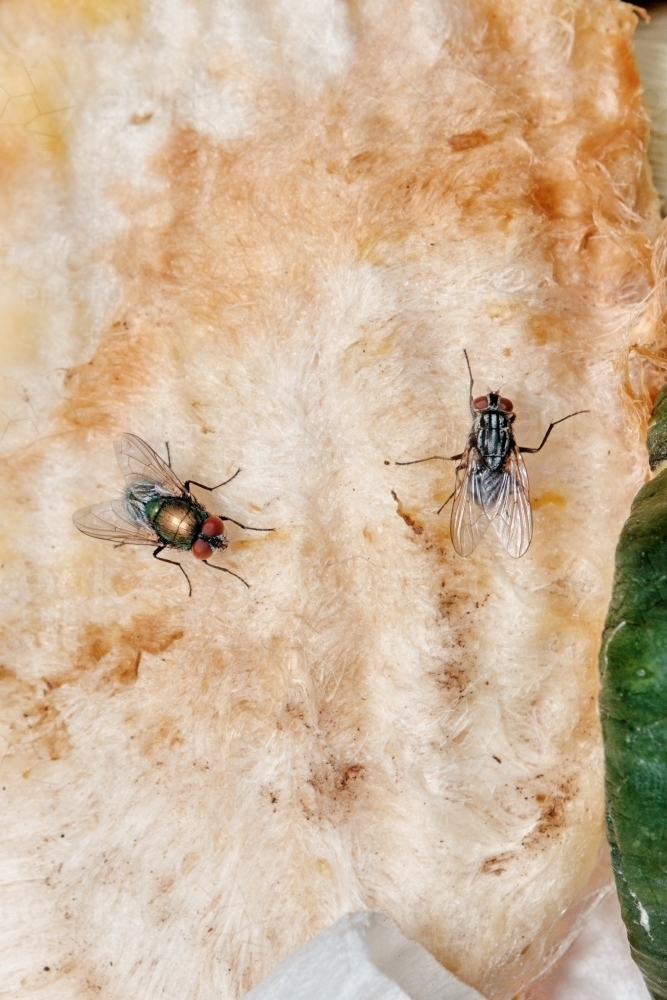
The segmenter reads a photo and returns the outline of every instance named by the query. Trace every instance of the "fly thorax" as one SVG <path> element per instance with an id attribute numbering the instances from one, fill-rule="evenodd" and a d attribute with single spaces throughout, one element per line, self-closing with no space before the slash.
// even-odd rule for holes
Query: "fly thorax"
<path id="1" fill-rule="evenodd" d="M 146 515 L 162 540 L 168 544 L 177 548 L 190 549 L 199 532 L 200 526 L 205 518 L 198 506 L 184 499 L 175 498 L 163 499 L 150 500 L 145 506 Z"/>
<path id="2" fill-rule="evenodd" d="M 480 417 L 477 438 L 477 451 L 487 467 L 495 472 L 502 467 L 511 445 L 507 417 L 502 413 L 493 410 L 483 413 Z"/>

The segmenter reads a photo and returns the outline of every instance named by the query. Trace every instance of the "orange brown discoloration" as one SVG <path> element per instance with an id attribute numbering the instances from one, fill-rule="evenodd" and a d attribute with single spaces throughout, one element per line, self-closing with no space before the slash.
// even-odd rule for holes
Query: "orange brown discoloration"
<path id="1" fill-rule="evenodd" d="M 525 323 L 529 333 L 539 347 L 554 342 L 568 346 L 576 341 L 577 332 L 572 323 L 563 314 L 552 312 L 530 314 Z"/>
<path id="2" fill-rule="evenodd" d="M 492 874 L 498 876 L 502 875 L 507 869 L 508 865 L 517 857 L 513 852 L 491 857 L 485 860 L 480 869 L 483 874 Z"/>
<path id="3" fill-rule="evenodd" d="M 9 742 L 14 752 L 27 748 L 36 760 L 48 759 L 55 762 L 68 755 L 72 747 L 67 727 L 60 713 L 49 696 L 48 690 L 23 680 L 14 672 L 4 667 L 0 667 L 0 696 L 4 709 L 5 719 L 9 720 Z"/>
<path id="4" fill-rule="evenodd" d="M 546 840 L 556 837 L 567 826 L 567 810 L 569 803 L 579 794 L 575 783 L 571 778 L 560 781 L 555 787 L 551 787 L 549 791 L 536 794 L 534 798 L 540 809 L 539 817 L 532 832 L 521 842 L 525 848 L 535 848 L 539 846 Z"/>
<path id="5" fill-rule="evenodd" d="M 449 137 L 448 143 L 452 150 L 459 152 L 485 145 L 491 141 L 491 137 L 481 129 L 476 129 L 471 131 L 454 135 Z"/>
<path id="6" fill-rule="evenodd" d="M 49 687 L 54 688 L 67 684 L 76 683 L 80 675 L 97 670 L 100 662 L 107 659 L 101 679 L 103 683 L 124 686 L 137 681 L 142 652 L 157 656 L 183 637 L 185 631 L 159 616 L 140 614 L 134 617 L 128 626 L 89 623 L 84 629 L 79 641 L 77 654 L 70 672 L 49 678 Z"/>
<path id="7" fill-rule="evenodd" d="M 305 813 L 309 818 L 321 821 L 339 814 L 349 814 L 355 805 L 355 801 L 364 793 L 364 783 L 367 779 L 367 769 L 365 765 L 357 763 L 346 763 L 331 756 L 321 764 L 312 764 L 307 784 L 315 793 L 314 799 L 304 795 L 301 801 Z"/>
<path id="8" fill-rule="evenodd" d="M 538 510 L 542 507 L 548 505 L 553 505 L 560 508 L 565 508 L 567 505 L 567 499 L 561 494 L 556 491 L 548 490 L 532 498 L 531 503 L 533 510 Z"/>
<path id="9" fill-rule="evenodd" d="M 397 504 L 397 513 L 413 531 L 418 536 L 422 534 L 425 528 L 409 514 L 405 510 L 395 491 L 392 491 L 392 495 Z"/>
<path id="10" fill-rule="evenodd" d="M 88 433 L 94 431 L 109 438 L 119 432 L 113 416 L 115 410 L 131 396 L 146 390 L 151 384 L 151 368 L 145 364 L 146 351 L 155 352 L 155 331 L 147 327 L 138 328 L 126 320 L 116 320 L 100 341 L 92 359 L 69 370 L 65 380 L 67 395 L 62 411 L 66 428 Z M 105 405 L 100 407 L 100 388 L 103 384 Z"/>

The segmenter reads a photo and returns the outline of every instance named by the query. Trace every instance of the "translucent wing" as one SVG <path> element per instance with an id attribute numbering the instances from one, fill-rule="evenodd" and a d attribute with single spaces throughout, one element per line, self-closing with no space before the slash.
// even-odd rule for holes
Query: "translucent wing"
<path id="1" fill-rule="evenodd" d="M 532 536 L 532 514 L 530 505 L 528 475 L 523 458 L 517 448 L 513 448 L 509 455 L 496 496 L 494 496 L 492 510 L 487 503 L 488 516 L 499 538 L 509 554 L 515 558 L 521 557 L 528 549 Z"/>
<path id="2" fill-rule="evenodd" d="M 129 487 L 137 483 L 152 483 L 168 495 L 183 496 L 188 496 L 183 484 L 174 474 L 167 464 L 155 453 L 152 448 L 136 435 L 129 433 L 125 433 L 114 444 L 117 461 Z"/>
<path id="3" fill-rule="evenodd" d="M 73 522 L 80 531 L 91 536 L 120 543 L 157 545 L 161 544 L 160 539 L 143 517 L 141 507 L 126 499 L 118 499 L 104 502 L 76 511 L 73 517 Z"/>
<path id="4" fill-rule="evenodd" d="M 483 500 L 484 495 L 483 476 L 486 470 L 481 462 L 477 448 L 467 447 L 458 469 L 450 525 L 450 532 L 453 545 L 458 554 L 465 557 L 469 556 L 477 546 L 486 532 L 490 522 Z"/>

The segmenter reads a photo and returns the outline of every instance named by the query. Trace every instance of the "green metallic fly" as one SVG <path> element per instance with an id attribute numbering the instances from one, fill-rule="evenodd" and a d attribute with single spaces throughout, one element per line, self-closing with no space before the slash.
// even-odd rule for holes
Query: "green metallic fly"
<path id="1" fill-rule="evenodd" d="M 223 521 L 229 521 L 246 530 L 271 532 L 275 529 L 246 526 L 231 518 L 212 515 L 199 503 L 190 490 L 191 483 L 210 492 L 232 481 L 241 470 L 222 483 L 210 487 L 192 480 L 180 481 L 165 462 L 138 436 L 126 432 L 114 444 L 117 460 L 127 484 L 124 496 L 79 510 L 73 516 L 73 522 L 80 531 L 93 537 L 114 541 L 117 545 L 142 544 L 156 546 L 153 555 L 157 560 L 177 566 L 187 579 L 190 597 L 192 590 L 189 578 L 181 563 L 159 556 L 166 549 L 190 550 L 195 557 L 213 569 L 228 573 L 249 587 L 246 581 L 225 567 L 211 565 L 208 561 L 214 550 L 224 551 L 228 546 Z"/>

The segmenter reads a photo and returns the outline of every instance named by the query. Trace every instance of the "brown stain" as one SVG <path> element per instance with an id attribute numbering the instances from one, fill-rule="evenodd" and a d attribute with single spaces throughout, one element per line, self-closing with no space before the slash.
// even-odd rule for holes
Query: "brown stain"
<path id="1" fill-rule="evenodd" d="M 492 139 L 481 129 L 476 129 L 471 131 L 457 134 L 450 136 L 448 140 L 448 144 L 453 151 L 459 152 L 485 145 Z"/>
<path id="2" fill-rule="evenodd" d="M 484 47 L 499 58 L 503 57 L 504 53 L 511 52 L 517 46 L 512 33 L 511 18 L 504 17 L 493 0 L 487 0 L 486 4 L 480 5 L 480 9 L 484 16 L 485 26 Z"/>
<path id="3" fill-rule="evenodd" d="M 572 342 L 577 338 L 572 325 L 563 315 L 555 312 L 542 312 L 534 314 L 527 318 L 526 325 L 529 335 L 538 346 L 544 346 L 551 343 L 566 345 Z"/>
<path id="4" fill-rule="evenodd" d="M 440 614 L 447 622 L 451 630 L 449 637 L 445 644 L 446 656 L 442 665 L 432 672 L 431 676 L 436 689 L 449 708 L 462 702 L 475 687 L 475 683 L 479 676 L 480 665 L 474 652 L 468 648 L 471 634 L 475 628 L 475 618 L 479 611 L 488 601 L 490 593 L 485 593 L 480 600 L 473 601 L 467 596 L 458 592 L 456 588 L 456 576 L 451 573 L 441 581 L 441 591 L 438 605 Z M 461 734 L 453 739 L 453 743 L 461 740 Z"/>
<path id="5" fill-rule="evenodd" d="M 184 856 L 181 863 L 181 872 L 185 875 L 189 874 L 197 865 L 200 859 L 200 855 L 196 851 L 191 851 Z"/>
<path id="6" fill-rule="evenodd" d="M 392 496 L 397 504 L 397 513 L 412 530 L 418 536 L 424 533 L 424 527 L 409 514 L 405 510 L 395 491 L 392 490 Z"/>
<path id="7" fill-rule="evenodd" d="M 85 625 L 79 636 L 77 652 L 71 670 L 48 680 L 53 689 L 68 683 L 75 683 L 81 675 L 97 668 L 102 661 L 108 658 L 109 662 L 100 678 L 103 683 L 121 687 L 133 684 L 137 681 L 142 653 L 157 655 L 164 652 L 184 635 L 184 630 L 175 626 L 167 616 L 141 614 L 133 617 L 129 625 L 92 623 Z"/>
<path id="8" fill-rule="evenodd" d="M 516 857 L 515 852 L 508 852 L 490 857 L 484 861 L 480 868 L 481 874 L 492 874 L 498 876 L 502 875 L 506 870 L 508 866 Z"/>
<path id="9" fill-rule="evenodd" d="M 450 704 L 452 700 L 457 701 L 462 698 L 470 687 L 471 683 L 471 672 L 468 666 L 459 665 L 449 662 L 435 676 L 436 683 L 439 689 L 447 695 L 447 700 Z M 452 742 L 460 741 L 459 737 L 454 737 Z"/>
<path id="10" fill-rule="evenodd" d="M 549 224 L 543 231 L 544 245 L 553 262 L 553 277 L 560 284 L 585 286 L 591 296 L 613 294 L 614 283 L 632 286 L 634 292 L 650 284 L 651 242 L 657 220 L 644 152 L 646 146 L 648 121 L 643 105 L 630 41 L 636 17 L 629 11 L 610 5 L 603 19 L 595 12 L 580 8 L 574 15 L 574 45 L 571 62 L 583 76 L 595 58 L 598 87 L 616 89 L 617 113 L 597 100 L 596 88 L 582 87 L 562 109 L 562 121 L 557 125 L 542 113 L 543 93 L 538 85 L 531 93 L 532 77 L 529 66 L 526 73 L 517 73 L 511 85 L 513 99 L 525 109 L 522 137 L 534 154 L 524 175 L 526 203 Z M 575 156 L 557 155 L 558 136 L 584 120 L 587 124 Z M 607 239 L 607 223 L 623 233 L 622 241 Z M 573 241 L 579 243 L 586 233 L 578 254 L 572 252 Z M 520 53 L 513 52 L 515 71 L 521 60 Z M 597 280 L 600 273 L 605 273 L 606 283 Z M 490 17 L 490 31 L 497 22 Z M 635 215 L 636 222 L 629 222 L 629 215 Z"/>
<path id="11" fill-rule="evenodd" d="M 151 757 L 159 756 L 164 753 L 174 751 L 185 744 L 185 738 L 177 726 L 173 717 L 169 716 L 160 720 L 153 724 L 146 727 L 144 732 L 140 736 L 139 742 L 141 751 L 144 756 Z"/>
<path id="12" fill-rule="evenodd" d="M 280 797 L 278 792 L 269 787 L 263 787 L 260 794 L 269 806 L 274 814 L 278 812 L 278 805 Z"/>
<path id="13" fill-rule="evenodd" d="M 5 667 L 0 666 L 0 699 L 3 705 L 3 714 L 9 725 L 8 743 L 14 748 L 30 747 L 31 752 L 39 759 L 59 760 L 67 755 L 73 749 L 66 724 L 57 708 L 48 694 L 48 689 L 42 692 L 38 686 L 20 678 L 15 672 Z"/>
<path id="14" fill-rule="evenodd" d="M 322 764 L 310 764 L 310 775 L 306 782 L 315 793 L 315 808 L 309 803 L 302 801 L 304 812 L 311 818 L 321 821 L 335 815 L 340 822 L 341 814 L 347 814 L 362 792 L 367 774 L 367 767 L 363 764 L 339 760 L 331 753 Z"/>
<path id="15" fill-rule="evenodd" d="M 535 209 L 552 221 L 563 219 L 583 219 L 585 224 L 592 224 L 592 205 L 588 188 L 577 176 L 573 169 L 570 176 L 564 175 L 534 174 L 529 192 L 529 198 Z"/>
<path id="16" fill-rule="evenodd" d="M 521 845 L 525 848 L 535 848 L 556 837 L 568 824 L 568 804 L 578 795 L 578 790 L 575 780 L 570 777 L 561 777 L 550 784 L 544 783 L 540 791 L 531 793 L 518 785 L 517 790 L 528 801 L 533 800 L 539 807 L 539 816 L 531 832 L 523 840 Z"/>
<path id="17" fill-rule="evenodd" d="M 156 888 L 157 894 L 158 896 L 167 894 L 173 889 L 176 880 L 172 877 L 164 877 L 158 880 Z"/>

